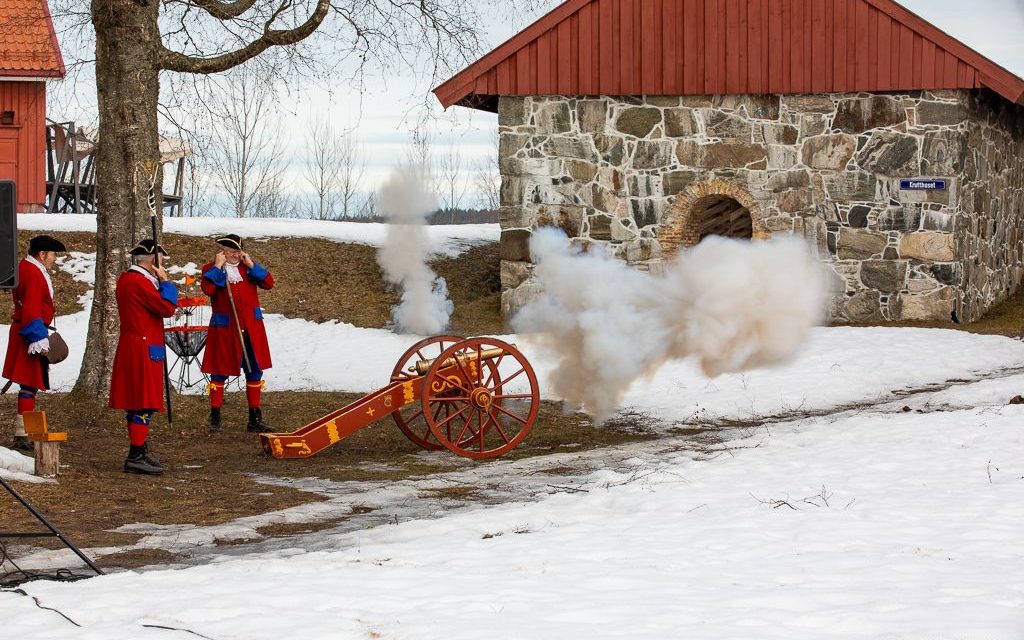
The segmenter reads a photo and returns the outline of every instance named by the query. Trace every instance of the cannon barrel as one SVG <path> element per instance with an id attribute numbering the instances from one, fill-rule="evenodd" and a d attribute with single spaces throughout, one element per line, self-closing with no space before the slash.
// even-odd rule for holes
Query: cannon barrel
<path id="1" fill-rule="evenodd" d="M 479 353 L 472 351 L 456 357 L 463 362 L 467 362 L 478 357 L 483 360 L 490 360 L 498 358 L 507 352 L 501 348 L 493 348 L 491 349 L 486 349 Z M 425 375 L 437 359 L 434 359 L 418 361 L 414 366 L 409 368 L 410 373 L 414 372 L 421 376 Z M 455 366 L 456 362 L 454 357 L 450 357 L 445 360 L 441 366 L 444 368 Z M 510 345 L 514 347 L 517 345 Z"/>

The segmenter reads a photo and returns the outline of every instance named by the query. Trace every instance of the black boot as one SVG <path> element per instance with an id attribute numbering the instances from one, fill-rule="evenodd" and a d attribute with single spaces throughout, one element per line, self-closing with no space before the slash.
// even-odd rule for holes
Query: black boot
<path id="1" fill-rule="evenodd" d="M 212 407 L 210 411 L 209 424 L 209 432 L 220 432 L 222 429 L 221 407 Z"/>
<path id="2" fill-rule="evenodd" d="M 157 460 L 151 456 L 148 447 L 148 443 L 142 445 L 142 457 L 149 465 L 163 469 L 163 465 Z"/>
<path id="3" fill-rule="evenodd" d="M 249 407 L 249 419 L 247 427 L 247 432 L 264 433 L 269 433 L 273 432 L 273 428 L 268 425 L 263 421 L 261 408 L 257 407 Z"/>
<path id="4" fill-rule="evenodd" d="M 14 450 L 25 451 L 34 451 L 34 446 L 27 436 L 15 436 L 13 442 L 12 447 Z"/>
<path id="5" fill-rule="evenodd" d="M 148 475 L 161 475 L 164 471 L 163 467 L 153 459 L 148 456 L 146 445 L 139 446 L 131 445 L 128 456 L 124 464 L 124 472 Z"/>

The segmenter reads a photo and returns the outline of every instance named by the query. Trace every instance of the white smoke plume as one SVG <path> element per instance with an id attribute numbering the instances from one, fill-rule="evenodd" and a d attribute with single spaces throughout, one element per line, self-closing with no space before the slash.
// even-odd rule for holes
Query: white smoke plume
<path id="1" fill-rule="evenodd" d="M 385 241 L 376 257 L 388 282 L 399 286 L 402 290 L 401 303 L 392 309 L 393 320 L 401 330 L 422 335 L 433 335 L 441 332 L 447 327 L 453 308 L 444 279 L 437 276 L 428 265 L 429 245 L 426 230 L 426 217 L 436 206 L 436 196 L 429 190 L 424 172 L 413 168 L 404 167 L 396 169 L 378 193 L 380 209 L 389 222 Z"/>
<path id="2" fill-rule="evenodd" d="M 512 320 L 513 329 L 556 358 L 557 364 L 550 381 L 555 393 L 600 421 L 612 416 L 632 382 L 649 376 L 669 360 L 695 357 L 707 377 L 782 363 L 794 355 L 813 327 L 824 319 L 825 281 L 821 264 L 812 258 L 805 242 L 795 238 L 780 238 L 758 243 L 711 237 L 673 259 L 657 274 L 639 271 L 602 252 L 585 254 L 571 247 L 563 232 L 542 228 L 534 233 L 529 246 L 536 266 L 535 276 L 545 293 L 527 305 Z"/>

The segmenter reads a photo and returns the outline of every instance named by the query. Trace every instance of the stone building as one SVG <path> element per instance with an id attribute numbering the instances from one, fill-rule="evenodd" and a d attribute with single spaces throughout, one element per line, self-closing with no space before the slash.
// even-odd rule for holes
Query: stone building
<path id="1" fill-rule="evenodd" d="M 1024 257 L 1024 81 L 890 0 L 569 0 L 435 90 L 443 106 L 459 105 L 498 113 L 500 134 L 503 308 L 509 314 L 537 293 L 527 244 L 533 228 L 556 225 L 581 245 L 609 244 L 618 257 L 647 269 L 679 247 L 693 245 L 709 234 L 758 239 L 781 233 L 803 234 L 831 269 L 831 316 L 835 321 L 973 320 L 1020 287 Z"/>

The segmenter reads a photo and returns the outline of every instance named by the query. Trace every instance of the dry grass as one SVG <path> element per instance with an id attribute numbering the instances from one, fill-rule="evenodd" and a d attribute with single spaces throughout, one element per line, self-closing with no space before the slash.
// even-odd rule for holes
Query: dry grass
<path id="1" fill-rule="evenodd" d="M 455 307 L 451 321 L 451 329 L 455 334 L 469 336 L 503 334 L 508 330 L 500 309 L 501 295 L 499 244 L 493 243 L 473 248 L 455 258 L 447 258 L 436 261 L 432 266 L 439 275 L 445 278 Z"/>
<path id="2" fill-rule="evenodd" d="M 274 290 L 261 293 L 261 303 L 267 312 L 318 322 L 335 320 L 361 327 L 378 328 L 389 324 L 392 306 L 398 302 L 398 294 L 385 283 L 375 257 L 376 248 L 303 237 L 251 242 L 247 249 L 273 273 L 277 284 Z M 497 243 L 474 248 L 457 258 L 442 258 L 433 264 L 437 272 L 446 278 L 455 308 L 452 331 L 468 336 L 504 332 L 504 322 L 500 314 L 500 285 Z M 167 233 L 161 240 L 170 255 L 169 264 L 180 266 L 192 261 L 200 266 L 211 260 L 218 248 L 210 239 Z M 58 270 L 54 278 L 58 316 L 79 311 L 78 297 L 89 289 L 86 284 L 74 281 L 67 273 Z M 71 251 L 95 252 L 95 235 L 88 233 L 59 233 L 59 237 Z M 0 295 L 0 318 L 7 320 L 12 312 L 10 295 Z M 23 255 L 34 232 L 22 231 L 19 235 L 20 250 Z M 196 287 L 189 295 L 201 295 Z"/>
<path id="3" fill-rule="evenodd" d="M 74 401 L 70 395 L 47 394 L 40 402 L 53 429 L 69 431 L 69 441 L 62 448 L 62 472 L 58 484 L 18 485 L 18 489 L 79 545 L 86 546 L 128 546 L 139 536 L 110 531 L 122 525 L 132 523 L 213 525 L 319 500 L 319 496 L 287 487 L 259 484 L 252 474 L 275 477 L 317 477 L 337 481 L 393 481 L 427 476 L 452 469 L 456 459 L 448 451 L 424 455 L 388 418 L 369 427 L 309 460 L 277 460 L 264 455 L 255 436 L 244 431 L 245 411 L 242 393 L 231 393 L 225 405 L 225 432 L 210 435 L 204 427 L 208 409 L 205 397 L 179 396 L 175 399 L 175 424 L 169 428 L 163 417 L 157 418 L 150 438 L 155 455 L 170 470 L 163 477 L 126 476 L 121 469 L 128 445 L 119 413 L 107 412 L 92 426 L 84 427 L 76 416 Z M 504 459 L 518 459 L 558 452 L 589 450 L 654 437 L 630 425 L 619 428 L 614 424 L 596 430 L 582 414 L 565 414 L 556 406 L 545 402 L 531 435 Z M 267 420 L 281 431 L 291 431 L 357 398 L 353 393 L 266 393 L 265 402 Z M 33 528 L 31 519 L 16 502 L 0 497 L 0 520 L 9 531 Z M 132 567 L 169 560 L 151 552 L 133 552 L 102 560 L 102 566 Z M 278 536 L 327 525 L 297 525 L 296 530 L 268 527 L 261 533 Z M 14 399 L 9 395 L 0 398 L 0 416 L 14 415 Z M 427 497 L 470 498 L 457 488 Z M 1 425 L 2 439 L 10 436 L 9 426 Z"/>

